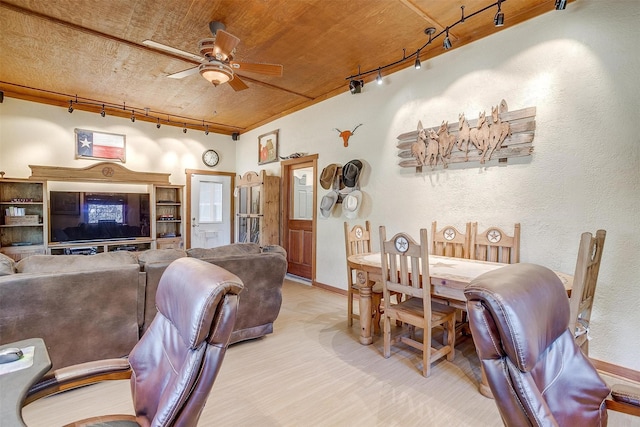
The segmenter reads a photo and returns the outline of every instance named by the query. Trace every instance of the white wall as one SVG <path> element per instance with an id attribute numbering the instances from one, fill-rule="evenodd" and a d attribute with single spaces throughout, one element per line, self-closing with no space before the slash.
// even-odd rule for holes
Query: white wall
<path id="1" fill-rule="evenodd" d="M 640 371 L 640 214 L 640 141 L 638 130 L 640 115 L 640 86 L 638 82 L 640 33 L 640 2 L 629 0 L 610 2 L 582 0 L 570 4 L 565 11 L 554 11 L 424 63 L 421 70 L 408 69 L 386 77 L 383 87 L 368 82 L 359 96 L 346 93 L 242 135 L 237 153 L 237 171 L 256 170 L 257 135 L 280 128 L 280 154 L 284 155 L 299 151 L 319 154 L 319 168 L 335 162 L 343 164 L 352 159 L 361 159 L 366 166 L 360 183 L 365 196 L 359 222 L 369 219 L 376 232 L 379 225 L 386 225 L 388 236 L 403 230 L 417 236 L 420 227 L 429 227 L 433 220 L 462 226 L 466 221 L 478 221 L 480 226 L 496 225 L 511 228 L 516 221 L 522 224 L 521 259 L 573 274 L 580 233 L 604 228 L 607 234 L 592 322 L 591 357 Z M 537 110 L 533 157 L 521 160 L 510 159 L 506 167 L 496 165 L 460 167 L 418 173 L 397 166 L 396 136 L 416 128 L 419 119 L 426 126 L 439 125 L 442 120 L 455 121 L 462 111 L 470 118 L 498 103 L 505 98 L 511 110 L 535 106 Z M 341 210 L 339 206 L 329 220 L 318 220 L 317 282 L 346 289 L 346 278 Z M 362 122 L 346 149 L 334 128 L 349 129 Z M 279 174 L 279 164 L 264 165 L 275 174 Z M 318 201 L 327 191 L 321 189 Z"/>
<path id="2" fill-rule="evenodd" d="M 163 125 L 159 130 L 155 124 L 139 120 L 134 123 L 127 119 L 107 115 L 104 119 L 98 114 L 75 110 L 71 115 L 66 108 L 55 107 L 6 97 L 0 107 L 0 171 L 5 171 L 6 177 L 27 178 L 32 174 L 28 165 L 39 165 L 81 168 L 95 164 L 97 160 L 75 159 L 75 128 L 126 135 L 126 161 L 123 166 L 133 171 L 170 173 L 171 184 L 185 184 L 185 169 L 208 169 L 202 162 L 201 157 L 204 149 L 215 148 L 220 154 L 220 162 L 213 171 L 235 172 L 235 143 L 230 136 L 191 130 L 184 134 L 181 128 Z"/>

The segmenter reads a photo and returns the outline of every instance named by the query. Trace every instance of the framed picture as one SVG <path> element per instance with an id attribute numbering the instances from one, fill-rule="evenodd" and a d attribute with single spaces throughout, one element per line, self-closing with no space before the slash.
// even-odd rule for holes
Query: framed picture
<path id="1" fill-rule="evenodd" d="M 125 135 L 100 132 L 75 128 L 76 159 L 83 158 L 118 161 L 125 163 L 126 145 L 126 139 Z"/>
<path id="2" fill-rule="evenodd" d="M 274 162 L 278 160 L 278 137 L 279 129 L 271 132 L 258 136 L 258 164 L 262 165 L 263 164 Z"/>
<path id="3" fill-rule="evenodd" d="M 77 216 L 80 214 L 79 209 L 79 192 L 56 192 L 54 198 L 52 195 L 51 202 L 51 213 L 54 215 L 73 215 Z"/>

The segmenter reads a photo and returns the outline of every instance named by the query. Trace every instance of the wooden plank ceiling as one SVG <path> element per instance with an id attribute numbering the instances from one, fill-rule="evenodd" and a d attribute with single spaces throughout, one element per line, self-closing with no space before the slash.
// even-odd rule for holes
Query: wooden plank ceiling
<path id="1" fill-rule="evenodd" d="M 211 131 L 226 134 L 246 132 L 268 122 L 348 90 L 348 77 L 362 71 L 374 70 L 403 58 L 403 48 L 410 56 L 428 41 L 424 28 L 435 27 L 437 34 L 461 18 L 461 5 L 467 15 L 493 4 L 494 0 L 82 0 L 0 0 L 0 88 L 4 95 L 68 107 L 70 99 L 93 100 L 96 105 L 80 102 L 74 108 L 99 112 L 105 102 L 108 115 L 131 116 L 132 108 L 139 120 L 170 122 L 174 125 L 200 129 L 206 124 Z M 167 75 L 195 66 L 200 63 L 147 47 L 141 42 L 149 40 L 197 54 L 197 41 L 211 36 L 208 25 L 212 21 L 223 21 L 227 31 L 240 39 L 235 59 L 239 61 L 283 64 L 283 77 L 267 76 L 246 72 L 236 72 L 249 88 L 236 92 L 226 83 L 215 88 L 197 73 L 182 79 L 170 79 Z M 505 26 L 500 28 L 494 27 L 495 6 L 452 28 L 450 34 L 454 49 L 554 9 L 554 0 L 504 0 L 501 6 L 505 16 Z M 421 61 L 444 53 L 442 36 L 421 51 Z M 383 75 L 414 65 L 412 59 L 383 70 Z M 376 78 L 376 72 L 363 77 L 365 86 Z"/>

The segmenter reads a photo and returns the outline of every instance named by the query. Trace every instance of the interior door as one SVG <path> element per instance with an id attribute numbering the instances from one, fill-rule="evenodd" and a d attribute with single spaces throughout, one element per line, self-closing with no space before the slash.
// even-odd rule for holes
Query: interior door
<path id="1" fill-rule="evenodd" d="M 288 273 L 311 280 L 315 278 L 315 254 L 316 178 L 317 156 L 308 156 L 282 162 L 283 192 L 283 246 L 287 250 L 288 264 Z"/>
<path id="2" fill-rule="evenodd" d="M 189 227 L 190 233 L 190 240 L 187 247 L 210 248 L 230 244 L 232 240 L 233 223 L 232 218 L 233 205 L 232 200 L 232 177 L 227 174 L 223 175 L 196 174 L 191 174 L 189 191 L 190 199 Z"/>

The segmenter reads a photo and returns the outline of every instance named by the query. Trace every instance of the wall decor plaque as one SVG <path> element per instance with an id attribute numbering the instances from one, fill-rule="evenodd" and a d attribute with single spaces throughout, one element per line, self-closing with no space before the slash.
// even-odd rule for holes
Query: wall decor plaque
<path id="1" fill-rule="evenodd" d="M 105 160 L 118 161 L 125 163 L 126 157 L 126 139 L 125 135 L 101 132 L 75 128 L 75 132 L 76 158 L 84 158 Z"/>
<path id="2" fill-rule="evenodd" d="M 428 128 L 423 127 L 422 120 L 418 122 L 417 130 L 404 133 L 397 137 L 399 166 L 404 167 L 416 168 L 416 172 L 422 172 L 422 166 L 430 166 L 432 170 L 439 166 L 446 169 L 450 163 L 477 162 L 482 165 L 493 159 L 503 163 L 510 157 L 519 157 L 532 155 L 533 147 L 532 142 L 534 138 L 536 107 L 531 107 L 509 112 L 506 101 L 502 100 L 498 105 L 491 107 L 490 115 L 483 111 L 479 113 L 478 118 L 468 119 L 464 113 L 459 114 L 458 120 L 450 125 L 448 121 L 442 121 L 441 125 Z"/>

